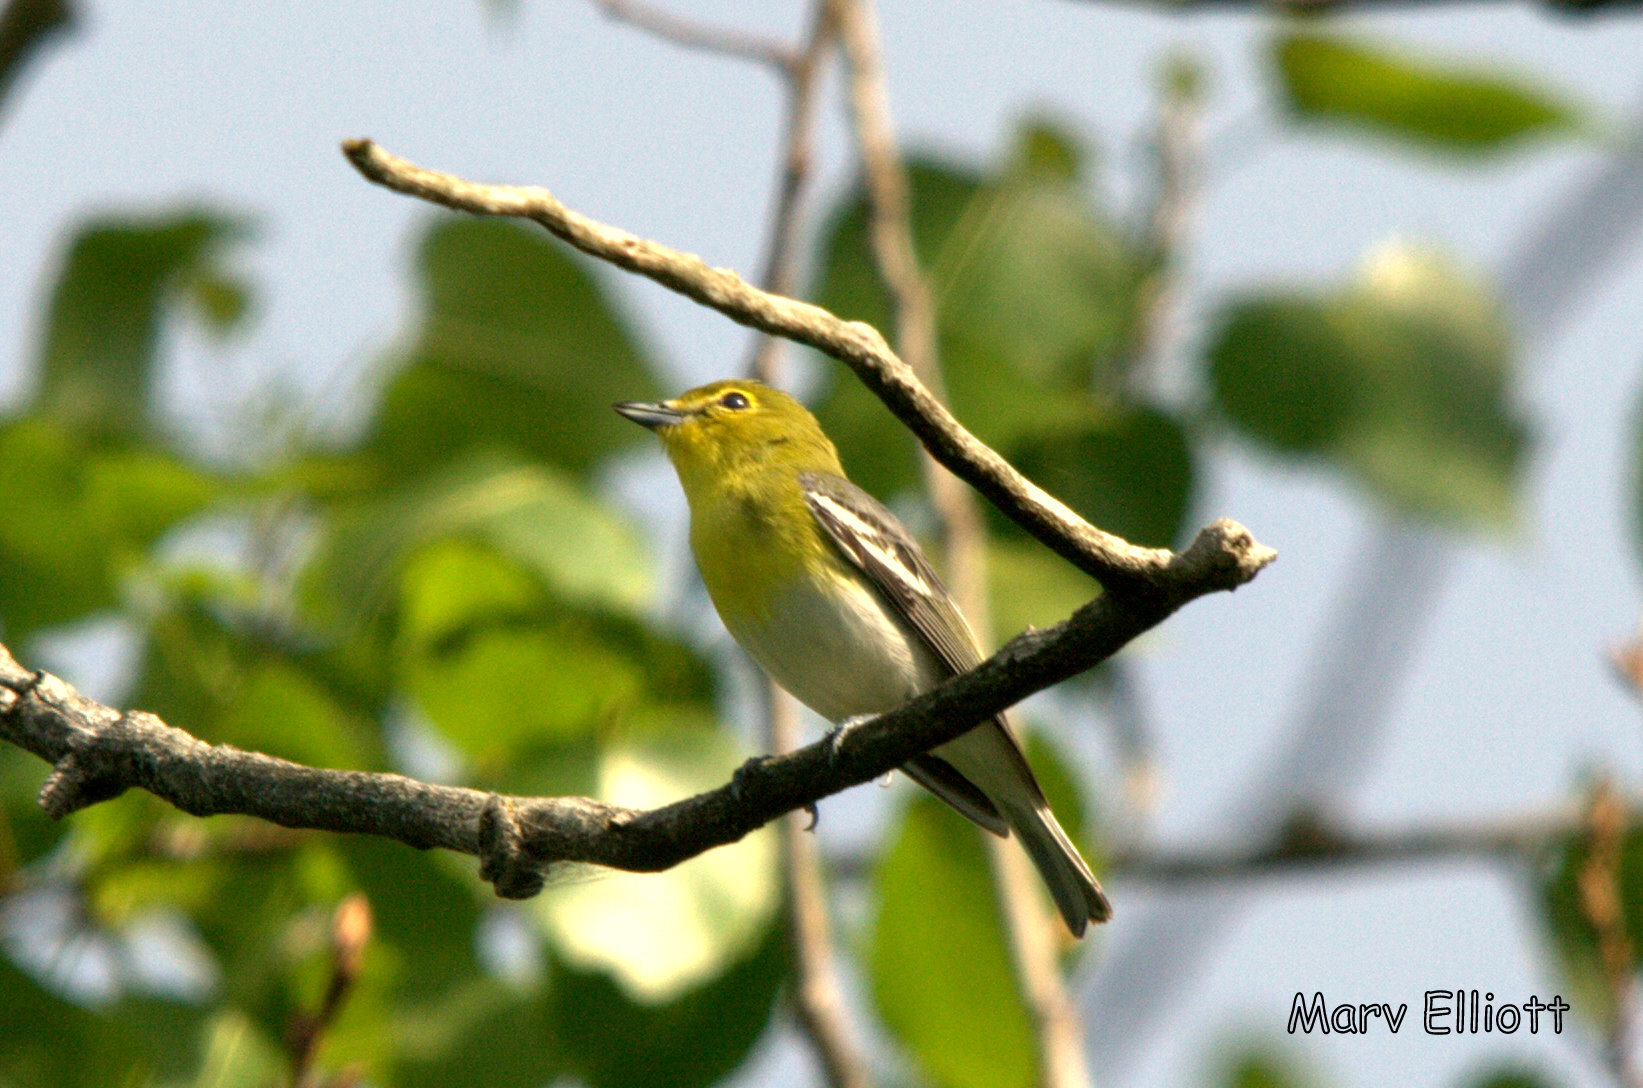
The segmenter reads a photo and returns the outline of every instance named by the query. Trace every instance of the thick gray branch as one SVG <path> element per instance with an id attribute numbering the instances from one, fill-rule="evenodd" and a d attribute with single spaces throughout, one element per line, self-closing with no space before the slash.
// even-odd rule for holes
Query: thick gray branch
<path id="1" fill-rule="evenodd" d="M 54 764 L 39 802 L 54 819 L 137 787 L 193 815 L 244 814 L 289 827 L 379 835 L 420 848 L 439 847 L 479 856 L 482 874 L 505 897 L 526 897 L 540 890 L 544 865 L 577 860 L 632 871 L 660 871 L 721 844 L 733 843 L 776 817 L 882 775 L 1033 693 L 1093 667 L 1191 599 L 1222 587 L 1221 570 L 1243 566 L 1257 546 L 1246 533 L 1212 525 L 1205 540 L 1171 567 L 1171 591 L 1142 599 L 1099 597 L 1055 627 L 1023 633 L 976 669 L 885 715 L 788 754 L 751 760 L 723 787 L 645 812 L 578 797 L 522 798 L 425 783 L 392 774 L 317 769 L 223 745 L 210 745 L 143 712 L 123 712 L 95 703 L 55 676 L 28 672 L 0 646 L 0 736 Z"/>

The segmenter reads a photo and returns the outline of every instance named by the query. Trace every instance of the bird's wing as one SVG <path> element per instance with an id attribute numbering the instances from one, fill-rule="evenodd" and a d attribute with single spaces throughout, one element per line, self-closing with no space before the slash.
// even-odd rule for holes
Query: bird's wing
<path id="1" fill-rule="evenodd" d="M 915 631 L 952 676 L 969 670 L 982 661 L 973 633 L 916 541 L 888 509 L 849 480 L 832 474 L 811 472 L 799 477 L 811 513 L 847 560 L 858 569 Z"/>
<path id="2" fill-rule="evenodd" d="M 799 479 L 810 511 L 844 557 L 867 578 L 895 612 L 911 627 L 951 676 L 963 673 L 981 662 L 981 655 L 971 629 L 915 540 L 889 510 L 849 480 L 831 474 L 804 473 Z M 948 761 L 932 751 L 916 757 L 903 767 L 911 777 L 977 824 L 995 834 L 1006 835 L 1009 825 L 987 794 Z M 1003 714 L 983 725 L 998 728 L 1007 740 L 1019 780 L 1041 801 L 1037 783 Z"/>

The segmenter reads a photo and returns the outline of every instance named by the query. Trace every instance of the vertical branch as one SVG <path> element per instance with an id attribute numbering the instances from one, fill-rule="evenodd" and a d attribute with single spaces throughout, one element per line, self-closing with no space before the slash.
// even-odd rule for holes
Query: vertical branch
<path id="1" fill-rule="evenodd" d="M 321 1082 L 313 1078 L 313 1060 L 325 1033 L 335 1021 L 359 974 L 373 924 L 369 903 L 362 894 L 355 894 L 343 900 L 334 912 L 331 930 L 331 975 L 319 1008 L 313 1014 L 299 1014 L 293 1021 L 288 1032 L 287 1045 L 291 1058 L 291 1083 L 294 1088 L 314 1088 L 318 1085 L 353 1084 L 355 1079 L 347 1074 Z"/>
<path id="2" fill-rule="evenodd" d="M 1164 74 L 1156 123 L 1150 144 L 1155 186 L 1142 230 L 1142 246 L 1148 266 L 1135 334 L 1130 345 L 1125 376 L 1134 389 L 1156 379 L 1171 355 L 1180 336 L 1179 275 L 1181 256 L 1199 199 L 1203 154 L 1200 127 L 1202 74 L 1190 60 L 1181 57 L 1170 61 Z"/>
<path id="3" fill-rule="evenodd" d="M 816 844 L 804 812 L 792 812 L 777 821 L 792 975 L 789 998 L 795 1017 L 814 1051 L 830 1088 L 866 1088 L 869 1083 L 859 1051 L 850 1034 L 834 960 L 825 886 Z M 760 284 L 773 294 L 794 295 L 798 265 L 798 242 L 812 168 L 814 119 L 823 64 L 836 42 L 829 0 L 816 0 L 808 39 L 787 66 L 787 118 L 775 207 Z M 801 744 L 797 703 L 772 681 L 764 679 L 764 720 L 767 749 L 778 754 L 796 750 Z M 761 332 L 757 337 L 748 369 L 760 381 L 778 385 L 785 341 Z"/>
<path id="4" fill-rule="evenodd" d="M 787 119 L 775 210 L 761 275 L 761 286 L 773 293 L 792 297 L 796 292 L 799 257 L 798 232 L 804 220 L 804 205 L 814 157 L 813 146 L 816 108 L 823 63 L 834 47 L 836 36 L 830 0 L 815 0 L 815 10 L 808 38 L 787 69 Z M 774 385 L 786 340 L 759 332 L 748 370 L 754 377 Z"/>
<path id="5" fill-rule="evenodd" d="M 893 305 L 896 350 L 934 394 L 943 397 L 934 296 L 919 266 L 911 230 L 911 198 L 906 170 L 896 149 L 877 26 L 871 0 L 831 0 L 848 66 L 848 95 L 867 196 L 870 242 Z M 1076 1017 L 1062 981 L 1055 953 L 1055 925 L 1036 889 L 1036 881 L 1017 843 L 990 840 L 990 856 L 1018 982 L 1034 1029 L 1041 1083 L 1046 1088 L 1084 1088 L 1090 1081 Z M 925 453 L 920 458 L 926 485 L 942 531 L 949 583 L 960 607 L 983 634 L 990 631 L 985 564 L 986 537 L 977 506 L 965 485 Z"/>

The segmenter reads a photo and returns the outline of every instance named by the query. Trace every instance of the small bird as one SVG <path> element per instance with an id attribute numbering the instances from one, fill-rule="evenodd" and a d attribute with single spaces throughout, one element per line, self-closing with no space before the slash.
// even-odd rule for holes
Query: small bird
<path id="1" fill-rule="evenodd" d="M 710 596 L 728 631 L 769 676 L 803 703 L 835 724 L 888 711 L 982 661 L 976 637 L 912 536 L 886 508 L 846 478 L 835 447 L 810 412 L 789 395 L 758 382 L 730 380 L 707 384 L 669 401 L 617 403 L 614 410 L 658 434 L 689 500 L 691 548 Z M 997 836 L 1018 835 L 1073 935 L 1082 936 L 1088 921 L 1107 921 L 1112 908 L 1089 868 L 1057 822 L 1004 714 L 904 764 L 902 770 L 970 820 Z"/>

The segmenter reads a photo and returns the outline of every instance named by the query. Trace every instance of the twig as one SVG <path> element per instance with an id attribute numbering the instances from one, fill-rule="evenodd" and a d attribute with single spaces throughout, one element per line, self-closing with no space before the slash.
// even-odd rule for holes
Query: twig
<path id="1" fill-rule="evenodd" d="M 356 893 L 343 900 L 334 911 L 331 928 L 331 971 L 326 991 L 317 1010 L 311 1014 L 298 1014 L 293 1020 L 287 1034 L 287 1047 L 291 1056 L 291 1088 L 308 1088 L 315 1083 L 311 1076 L 313 1059 L 326 1032 L 334 1022 L 359 975 L 372 927 L 370 904 L 364 895 Z"/>
<path id="2" fill-rule="evenodd" d="M 848 67 L 849 101 L 867 195 L 869 236 L 878 268 L 893 304 L 896 349 L 913 373 L 939 398 L 944 394 L 934 296 L 918 262 L 911 226 L 911 196 L 908 176 L 896 145 L 874 9 L 871 0 L 833 0 Z M 1057 963 L 1053 925 L 1018 843 L 991 839 L 989 851 L 997 895 L 1018 984 L 1032 1025 L 1041 1082 L 1047 1088 L 1083 1088 L 1091 1083 L 1079 1029 Z M 925 451 L 921 459 L 924 478 L 942 533 L 950 586 L 958 603 L 979 632 L 991 631 L 986 589 L 986 534 L 976 505 L 964 484 Z"/>
<path id="3" fill-rule="evenodd" d="M 706 25 L 636 0 L 593 0 L 607 17 L 636 27 L 681 47 L 727 56 L 767 65 L 790 73 L 799 62 L 800 53 L 782 41 L 729 28 Z"/>
<path id="4" fill-rule="evenodd" d="M 518 798 L 423 783 L 398 775 L 316 769 L 225 745 L 212 746 L 141 711 L 123 713 L 89 700 L 54 675 L 29 673 L 0 648 L 0 736 L 54 764 L 38 801 L 56 819 L 136 786 L 193 815 L 244 813 L 285 826 L 380 835 L 421 848 L 440 847 L 479 856 L 482 874 L 504 897 L 525 898 L 541 890 L 543 865 L 578 860 L 633 871 L 661 871 L 715 846 L 733 842 L 782 814 L 888 772 L 1033 693 L 1094 666 L 1190 600 L 1223 586 L 1230 570 L 1254 574 L 1269 556 L 1244 530 L 1219 522 L 1170 567 L 1166 591 L 1139 599 L 1104 594 L 1052 628 L 1025 632 L 975 669 L 885 714 L 789 754 L 751 760 L 723 787 L 647 812 L 580 798 Z"/>
<path id="5" fill-rule="evenodd" d="M 1189 59 L 1179 58 L 1170 61 L 1164 76 L 1151 150 L 1155 174 L 1154 189 L 1140 243 L 1149 265 L 1144 297 L 1139 304 L 1140 315 L 1123 373 L 1133 389 L 1157 377 L 1167 363 L 1181 332 L 1179 274 L 1186 237 L 1198 200 L 1203 157 L 1200 124 L 1202 75 Z"/>
<path id="6" fill-rule="evenodd" d="M 1572 812 L 1473 826 L 1459 826 L 1376 833 L 1326 831 L 1252 852 L 1162 853 L 1138 850 L 1113 856 L 1107 869 L 1116 879 L 1169 886 L 1282 877 L 1349 866 L 1381 865 L 1478 857 L 1514 860 L 1529 857 L 1580 830 L 1580 816 Z"/>
<path id="7" fill-rule="evenodd" d="M 1095 528 L 1016 471 L 1003 458 L 964 429 L 868 324 L 844 321 L 819 306 L 759 291 L 729 269 L 712 268 L 700 259 L 573 213 L 543 188 L 480 185 L 413 165 L 384 151 L 369 140 L 349 140 L 343 151 L 364 177 L 383 186 L 464 212 L 530 218 L 573 246 L 617 266 L 648 277 L 743 324 L 806 344 L 845 362 L 940 461 L 978 489 L 1005 514 L 1106 587 L 1145 610 L 1168 605 L 1181 586 L 1208 579 L 1228 590 L 1248 581 L 1277 554 L 1253 541 L 1246 530 L 1226 520 L 1207 527 L 1185 554 L 1137 547 Z M 1234 537 L 1246 542 L 1229 552 L 1223 542 Z"/>
<path id="8" fill-rule="evenodd" d="M 787 95 L 788 106 L 780 176 L 771 229 L 760 281 L 764 290 L 775 295 L 795 296 L 799 253 L 798 238 L 812 166 L 816 107 L 824 60 L 835 46 L 836 30 L 829 0 L 814 0 L 811 31 L 788 71 Z M 785 340 L 767 333 L 757 335 L 749 371 L 758 378 L 774 385 Z"/>
<path id="9" fill-rule="evenodd" d="M 814 810 L 789 812 L 778 823 L 784 869 L 784 887 L 789 925 L 792 966 L 789 999 L 796 1017 L 822 1067 L 827 1084 L 835 1088 L 867 1088 L 869 1081 L 857 1046 L 850 1032 L 834 961 L 826 894 L 813 828 Z M 766 722 L 771 751 L 780 754 L 799 748 L 797 703 L 774 683 L 767 680 Z"/>
<path id="10" fill-rule="evenodd" d="M 812 828 L 814 809 L 787 813 L 778 823 L 791 962 L 788 1000 L 831 1088 L 866 1088 L 869 1083 L 859 1049 L 851 1036 L 834 961 L 825 885 Z M 763 288 L 772 294 L 791 295 L 795 291 L 798 243 L 811 169 L 814 120 L 822 62 L 833 46 L 835 34 L 828 0 L 814 0 L 810 33 L 786 70 L 788 106 L 776 203 L 761 281 Z M 798 705 L 775 682 L 765 679 L 764 719 L 767 751 L 780 755 L 800 747 Z M 757 379 L 778 385 L 784 339 L 759 333 L 748 369 Z"/>

